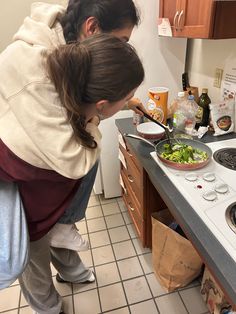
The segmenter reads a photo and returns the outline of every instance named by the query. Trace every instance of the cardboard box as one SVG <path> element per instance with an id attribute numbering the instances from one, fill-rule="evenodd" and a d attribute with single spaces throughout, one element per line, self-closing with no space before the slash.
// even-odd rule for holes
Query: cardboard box
<path id="1" fill-rule="evenodd" d="M 218 314 L 227 313 L 227 309 L 231 311 L 231 307 L 230 305 L 227 301 L 224 295 L 224 294 L 212 276 L 206 266 L 205 268 L 201 286 L 201 294 L 203 298 L 206 303 L 209 310 L 211 314 Z"/>

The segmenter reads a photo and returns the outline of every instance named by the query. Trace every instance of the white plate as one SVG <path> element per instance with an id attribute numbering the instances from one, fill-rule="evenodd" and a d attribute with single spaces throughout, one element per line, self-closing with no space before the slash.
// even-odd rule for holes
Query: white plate
<path id="1" fill-rule="evenodd" d="M 164 129 L 155 123 L 153 122 L 145 122 L 138 125 L 137 126 L 137 132 L 142 136 L 146 138 L 161 138 L 164 134 Z"/>

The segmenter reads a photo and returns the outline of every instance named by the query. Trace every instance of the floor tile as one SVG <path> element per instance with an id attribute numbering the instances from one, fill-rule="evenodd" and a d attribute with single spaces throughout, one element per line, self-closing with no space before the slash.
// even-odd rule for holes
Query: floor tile
<path id="1" fill-rule="evenodd" d="M 167 292 L 165 288 L 163 288 L 157 279 L 154 273 L 150 274 L 149 273 L 146 277 L 147 279 L 152 292 L 153 296 L 156 297 L 166 294 L 167 294 Z"/>
<path id="2" fill-rule="evenodd" d="M 118 198 L 117 201 L 118 204 L 121 211 L 122 212 L 127 212 L 127 208 L 122 198 Z"/>
<path id="3" fill-rule="evenodd" d="M 110 241 L 107 230 L 103 230 L 105 231 L 100 231 L 93 233 L 90 234 L 90 238 L 91 248 L 95 248 L 101 246 L 107 245 L 110 244 Z"/>
<path id="4" fill-rule="evenodd" d="M 124 225 L 125 224 L 123 218 L 121 214 L 119 213 L 120 214 L 116 214 L 108 216 L 105 217 L 106 222 L 107 226 L 107 228 L 112 228 Z"/>
<path id="5" fill-rule="evenodd" d="M 116 202 L 116 198 L 106 198 L 108 199 L 104 198 L 103 194 L 102 194 L 100 195 L 99 196 L 99 197 L 101 204 L 105 204 L 112 203 Z"/>
<path id="6" fill-rule="evenodd" d="M 20 286 L 13 286 L 5 289 L 1 290 L 0 291 L 0 312 L 14 309 L 18 308 L 20 293 Z"/>
<path id="7" fill-rule="evenodd" d="M 154 301 L 153 300 L 150 300 L 143 302 L 130 306 L 131 314 L 142 314 L 146 313 L 151 314 L 159 314 L 159 313 L 156 306 Z"/>
<path id="8" fill-rule="evenodd" d="M 123 280 L 129 279 L 132 278 L 143 275 L 143 272 L 139 261 L 137 257 L 133 257 L 131 258 L 126 259 L 119 261 L 118 260 L 118 265 L 122 279 Z"/>
<path id="9" fill-rule="evenodd" d="M 125 297 L 125 296 L 121 283 L 118 283 L 116 284 L 100 288 L 99 289 L 100 296 L 102 308 L 102 312 L 107 311 L 121 307 L 126 305 L 127 303 Z"/>
<path id="10" fill-rule="evenodd" d="M 19 285 L 19 281 L 17 280 L 15 281 L 10 285 L 13 286 Z"/>
<path id="11" fill-rule="evenodd" d="M 113 244 L 113 247 L 116 259 L 118 260 L 123 259 L 137 255 L 136 254 L 131 240 L 127 241 L 126 241 L 118 243 Z"/>
<path id="12" fill-rule="evenodd" d="M 83 292 L 97 288 L 97 283 L 95 279 L 95 282 L 91 283 L 85 283 L 77 284 L 73 283 L 72 286 L 73 294 L 74 294 L 78 293 Z M 67 314 L 69 314 L 68 312 Z"/>
<path id="13" fill-rule="evenodd" d="M 92 249 L 92 253 L 94 261 L 94 265 L 99 265 L 111 262 L 113 262 L 115 259 L 112 249 L 111 245 L 107 245 L 109 246 L 105 246 L 98 248 Z"/>
<path id="14" fill-rule="evenodd" d="M 18 314 L 18 310 L 11 310 L 13 311 L 2 312 L 5 314 Z M 27 314 L 25 313 L 29 314 L 28 313 L 31 314 L 32 314 L 32 309 L 31 312 L 21 312 L 19 313 L 24 313 Z"/>
<path id="15" fill-rule="evenodd" d="M 129 304 L 131 304 L 146 300 L 152 298 L 152 296 L 149 288 L 145 278 L 144 276 L 129 280 L 123 282 L 124 286 L 124 287 L 128 301 Z"/>
<path id="16" fill-rule="evenodd" d="M 66 296 L 68 297 L 63 297 L 63 309 L 65 313 L 69 314 L 73 314 L 73 301 L 72 296 Z"/>
<path id="17" fill-rule="evenodd" d="M 114 203 L 111 203 L 102 205 L 102 209 L 104 214 L 104 216 L 120 213 L 120 210 L 118 205 L 115 201 Z"/>
<path id="18" fill-rule="evenodd" d="M 141 242 L 139 238 L 135 239 L 132 239 L 132 241 L 135 247 L 135 249 L 137 253 L 138 254 L 151 253 L 151 249 L 149 248 L 145 248 L 143 247 Z"/>
<path id="19" fill-rule="evenodd" d="M 120 226 L 122 227 L 118 227 L 111 229 L 108 230 L 111 240 L 112 243 L 114 243 L 122 241 L 129 240 L 130 238 L 128 231 L 126 227 L 127 226 Z"/>
<path id="20" fill-rule="evenodd" d="M 106 312 L 106 314 L 129 314 L 130 313 L 128 307 L 124 307 L 122 308 L 117 310 Z"/>
<path id="21" fill-rule="evenodd" d="M 28 306 L 27 307 L 23 307 L 19 309 L 19 314 L 33 314 L 33 310 Z M 5 314 L 11 314 L 12 312 L 12 314 L 16 312 L 13 311 L 11 312 L 6 312 L 3 314 L 7 313 Z M 17 311 L 16 314 L 18 313 Z"/>
<path id="22" fill-rule="evenodd" d="M 142 266 L 145 273 L 146 274 L 152 273 L 154 271 L 153 267 L 152 258 L 152 253 L 148 253 L 146 254 L 140 255 L 138 256 Z"/>
<path id="23" fill-rule="evenodd" d="M 93 232 L 94 232 L 106 229 L 105 219 L 102 217 L 99 218 L 91 219 L 87 221 L 88 229 L 90 233 Z"/>
<path id="24" fill-rule="evenodd" d="M 97 314 L 101 312 L 98 296 L 96 288 L 95 290 L 92 290 L 80 293 L 74 295 L 74 302 L 75 310 L 75 314 Z"/>
<path id="25" fill-rule="evenodd" d="M 86 267 L 90 267 L 93 266 L 92 255 L 91 250 L 87 250 L 87 251 L 78 252 L 81 259 Z"/>
<path id="26" fill-rule="evenodd" d="M 63 297 L 63 296 L 67 296 L 72 294 L 72 284 L 68 283 L 64 284 L 66 283 L 58 283 L 55 276 L 54 278 L 53 276 L 53 282 L 55 287 L 59 294 Z"/>
<path id="27" fill-rule="evenodd" d="M 55 276 L 57 274 L 57 270 L 55 268 L 52 263 L 50 264 L 51 268 L 52 276 Z"/>
<path id="28" fill-rule="evenodd" d="M 76 223 L 76 227 L 78 228 L 79 232 L 81 235 L 85 234 L 89 233 L 88 232 L 85 219 L 82 220 Z"/>
<path id="29" fill-rule="evenodd" d="M 92 195 L 94 196 L 90 196 L 89 203 L 88 202 L 88 207 L 90 207 L 100 205 L 99 197 L 96 195 Z"/>
<path id="30" fill-rule="evenodd" d="M 120 277 L 116 263 L 110 263 L 108 264 L 107 264 L 95 267 L 96 276 L 97 280 L 98 286 L 103 286 L 118 282 L 121 280 Z"/>
<path id="31" fill-rule="evenodd" d="M 24 296 L 22 292 L 20 294 L 20 307 L 27 306 L 28 306 L 28 305 L 27 301 L 26 301 Z"/>
<path id="32" fill-rule="evenodd" d="M 138 237 L 138 234 L 135 227 L 133 223 L 132 224 L 128 224 L 127 227 L 129 233 L 131 238 L 133 239 Z"/>
<path id="33" fill-rule="evenodd" d="M 160 312 L 160 314 L 165 314 L 169 313 L 174 314 L 187 314 L 187 312 L 182 301 L 179 296 L 177 292 L 175 292 L 155 299 Z"/>
<path id="34" fill-rule="evenodd" d="M 125 222 L 127 225 L 133 223 L 133 222 L 128 211 L 127 212 L 123 212 L 122 214 Z"/>
<path id="35" fill-rule="evenodd" d="M 103 216 L 103 214 L 101 206 L 95 206 L 93 207 L 88 207 L 86 210 L 86 219 L 89 219 L 101 217 Z"/>
<path id="36" fill-rule="evenodd" d="M 204 313 L 208 311 L 208 309 L 200 293 L 200 287 L 194 287 L 189 289 L 183 290 L 179 292 L 186 307 L 189 313 L 190 314 L 197 314 Z"/>

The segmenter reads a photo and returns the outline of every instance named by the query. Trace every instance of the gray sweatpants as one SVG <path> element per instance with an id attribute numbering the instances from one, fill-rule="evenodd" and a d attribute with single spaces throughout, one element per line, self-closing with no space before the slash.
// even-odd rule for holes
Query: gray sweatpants
<path id="1" fill-rule="evenodd" d="M 18 279 L 23 293 L 26 300 L 32 309 L 36 311 L 39 314 L 59 314 L 62 306 L 62 301 L 60 296 L 53 285 L 50 263 L 51 262 L 57 270 L 60 275 L 64 280 L 73 282 L 86 281 L 91 275 L 91 270 L 85 267 L 77 252 L 72 250 L 50 247 L 49 244 L 47 235 L 41 239 L 30 243 L 30 260 L 25 270 Z"/>

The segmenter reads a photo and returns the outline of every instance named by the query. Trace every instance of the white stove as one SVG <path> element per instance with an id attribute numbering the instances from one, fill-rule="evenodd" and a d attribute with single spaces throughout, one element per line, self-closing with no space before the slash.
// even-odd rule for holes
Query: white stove
<path id="1" fill-rule="evenodd" d="M 152 152 L 151 155 L 172 182 L 199 216 L 209 229 L 236 262 L 236 233 L 232 231 L 227 222 L 225 214 L 227 207 L 236 201 L 236 170 L 229 169 L 219 164 L 212 158 L 208 165 L 201 169 L 192 171 L 180 171 L 168 167 L 158 159 L 155 152 Z M 206 144 L 211 148 L 213 153 L 223 148 L 236 148 L 236 138 L 228 140 L 215 142 Z"/>

